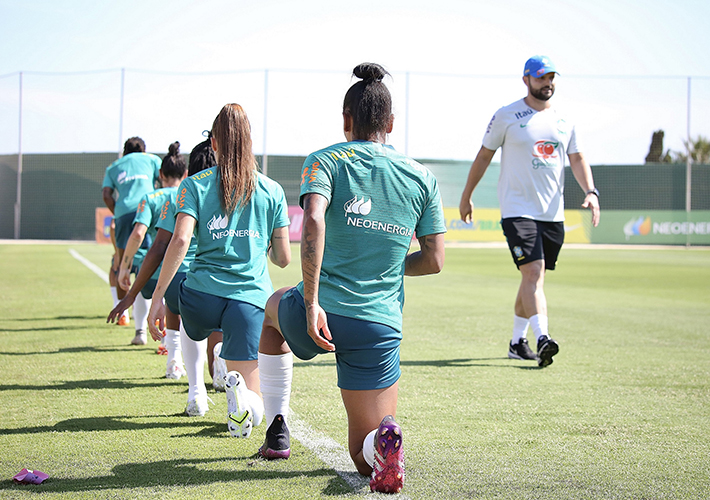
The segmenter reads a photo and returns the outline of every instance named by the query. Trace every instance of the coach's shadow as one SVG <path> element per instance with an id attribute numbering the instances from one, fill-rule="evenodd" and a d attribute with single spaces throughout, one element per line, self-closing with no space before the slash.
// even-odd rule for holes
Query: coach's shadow
<path id="1" fill-rule="evenodd" d="M 322 492 L 327 495 L 340 495 L 352 492 L 345 481 L 333 470 L 328 468 L 321 468 L 308 471 L 298 470 L 284 470 L 273 466 L 270 471 L 257 467 L 262 460 L 255 457 L 237 457 L 231 456 L 222 458 L 180 459 L 141 463 L 133 463 L 118 465 L 113 468 L 110 474 L 94 477 L 63 479 L 51 477 L 42 484 L 42 493 L 71 493 L 112 490 L 123 491 L 134 488 L 163 488 L 173 486 L 182 487 L 186 485 L 195 486 L 222 483 L 253 481 L 282 481 L 289 478 L 318 477 L 330 477 L 328 485 Z M 249 463 L 250 469 L 237 471 L 231 470 L 228 463 L 238 460 L 248 460 L 254 458 L 253 462 Z M 19 490 L 27 486 L 14 484 L 12 480 L 0 481 L 0 490 Z M 210 466 L 222 463 L 226 466 Z M 208 468 L 199 468 L 205 464 Z"/>

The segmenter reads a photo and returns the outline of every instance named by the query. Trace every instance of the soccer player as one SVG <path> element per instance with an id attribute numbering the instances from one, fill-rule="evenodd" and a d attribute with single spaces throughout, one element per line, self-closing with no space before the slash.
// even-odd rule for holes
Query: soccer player
<path id="1" fill-rule="evenodd" d="M 132 286 L 126 295 L 110 313 L 106 321 L 113 321 L 121 316 L 122 312 L 129 307 L 140 292 L 148 283 L 154 273 L 160 266 L 175 229 L 175 212 L 177 191 L 172 199 L 165 202 L 161 210 L 159 220 L 156 225 L 157 231 L 155 239 L 149 250 Z M 179 341 L 184 360 L 184 365 L 188 381 L 188 396 L 185 414 L 191 417 L 203 416 L 208 410 L 208 399 L 204 382 L 204 365 L 206 357 L 209 358 L 209 353 L 205 353 L 206 341 L 195 342 L 186 335 L 184 328 L 180 325 L 179 338 L 174 341 Z M 181 282 L 185 279 L 190 263 L 194 260 L 196 241 L 193 237 L 186 255 L 179 267 L 165 294 L 165 301 L 168 311 L 179 312 L 179 290 Z M 188 176 L 217 165 L 209 142 L 207 139 L 194 147 L 189 156 Z M 224 391 L 224 379 L 227 372 L 223 359 L 219 358 L 211 371 L 214 389 Z M 215 344 L 221 348 L 222 335 L 220 330 L 210 335 L 209 340 L 219 336 Z M 169 328 L 166 328 L 166 336 L 170 335 Z M 156 287 L 154 282 L 151 287 L 151 292 Z"/>
<path id="2" fill-rule="evenodd" d="M 157 226 L 163 208 L 176 199 L 178 186 L 187 175 L 187 165 L 179 150 L 180 142 L 174 142 L 169 147 L 168 154 L 162 159 L 159 177 L 163 187 L 143 196 L 136 212 L 132 231 L 128 239 L 119 270 L 118 285 L 126 291 L 130 290 L 130 279 L 129 275 L 132 268 L 134 255 L 143 242 L 147 234 L 151 241 L 155 241 Z M 169 300 L 166 312 L 166 334 L 164 338 L 167 355 L 166 378 L 178 379 L 185 375 L 182 358 L 179 329 L 180 325 L 179 311 L 176 304 L 171 304 Z M 159 273 L 159 266 L 149 281 L 142 289 L 140 296 L 136 296 L 135 300 L 150 301 Z M 146 321 L 140 330 L 145 338 Z"/>
<path id="3" fill-rule="evenodd" d="M 526 97 L 498 110 L 493 117 L 483 138 L 483 144 L 470 169 L 459 207 L 461 220 L 471 223 L 473 210 L 472 193 L 483 176 L 497 149 L 502 146 L 501 167 L 498 190 L 502 226 L 513 260 L 522 275 L 514 307 L 513 337 L 509 345 L 508 357 L 513 359 L 536 360 L 540 368 L 550 365 L 559 350 L 558 343 L 549 336 L 547 303 L 543 288 L 546 270 L 554 270 L 564 238 L 564 203 L 563 199 L 565 156 L 569 158 L 572 173 L 586 195 L 582 207 L 591 209 L 593 226 L 598 226 L 600 214 L 599 193 L 594 184 L 591 168 L 584 158 L 578 143 L 574 125 L 551 106 L 550 99 L 554 95 L 557 70 L 549 58 L 542 56 L 533 56 L 525 62 L 523 80 L 528 90 Z M 537 354 L 533 353 L 525 337 L 530 326 L 537 340 Z"/>
<path id="4" fill-rule="evenodd" d="M 145 142 L 139 137 L 131 137 L 124 144 L 123 156 L 107 167 L 102 187 L 102 196 L 105 204 L 114 215 L 116 251 L 111 271 L 113 273 L 117 272 L 129 236 L 132 230 L 136 210 L 143 195 L 154 190 L 158 185 L 161 160 L 158 156 L 145 153 Z M 135 338 L 130 342 L 135 345 L 143 345 L 147 342 L 145 333 L 137 328 Z M 122 299 L 126 293 L 121 287 L 116 287 L 117 299 Z M 145 311 L 136 311 L 134 305 L 134 315 L 145 317 Z M 145 251 L 150 245 L 147 241 L 141 246 Z"/>
<path id="5" fill-rule="evenodd" d="M 380 65 L 364 63 L 353 69 L 358 79 L 345 94 L 342 113 L 345 141 L 311 154 L 303 165 L 300 202 L 304 210 L 301 246 L 302 281 L 295 287 L 279 289 L 267 303 L 258 358 L 268 429 L 260 454 L 267 458 L 289 458 L 290 444 L 287 417 L 292 375 L 293 354 L 304 361 L 322 353 L 335 352 L 339 386 L 348 418 L 349 453 L 359 473 L 371 476 L 370 486 L 373 491 L 396 493 L 402 489 L 405 471 L 401 429 L 395 420 L 400 372 L 399 352 L 402 335 L 402 310 L 404 298 L 403 277 L 438 273 L 443 266 L 445 226 L 437 179 L 424 167 L 385 144 L 393 125 L 391 96 L 382 79 L 388 74 Z M 420 251 L 407 253 L 414 235 L 419 241 Z"/>
<path id="6" fill-rule="evenodd" d="M 217 158 L 217 166 L 187 178 L 180 186 L 176 206 L 177 216 L 173 236 L 167 249 L 162 268 L 154 293 L 149 319 L 149 329 L 154 339 L 159 339 L 163 329 L 164 306 L 161 299 L 188 250 L 193 233 L 197 239 L 195 258 L 180 289 L 179 302 L 184 329 L 189 337 L 196 341 L 204 341 L 216 328 L 223 331 L 222 357 L 228 370 L 225 384 L 228 406 L 228 429 L 233 437 L 247 437 L 263 417 L 263 403 L 260 396 L 257 354 L 265 303 L 273 291 L 268 271 L 267 256 L 279 267 L 285 267 L 291 259 L 288 229 L 289 221 L 285 193 L 280 185 L 257 171 L 257 164 L 253 155 L 249 121 L 242 107 L 237 104 L 226 104 L 213 122 L 211 142 Z"/>

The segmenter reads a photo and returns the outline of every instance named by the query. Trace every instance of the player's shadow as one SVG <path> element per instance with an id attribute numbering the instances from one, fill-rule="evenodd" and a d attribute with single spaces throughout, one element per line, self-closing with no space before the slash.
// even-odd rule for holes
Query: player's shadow
<path id="1" fill-rule="evenodd" d="M 99 346 L 81 346 L 62 348 L 50 351 L 38 351 L 16 352 L 0 352 L 0 355 L 9 356 L 26 356 L 47 355 L 51 355 L 67 353 L 97 353 L 120 352 L 135 352 L 139 350 L 135 346 L 125 345 L 101 345 Z M 45 330 L 33 328 L 27 330 L 36 331 Z"/>
<path id="2" fill-rule="evenodd" d="M 510 368 L 524 370 L 536 370 L 541 369 L 536 365 L 512 363 L 507 357 L 490 357 L 486 358 L 465 358 L 443 359 L 421 360 L 400 360 L 400 366 L 423 366 L 447 368 L 491 367 Z M 335 359 L 327 359 L 329 360 L 307 361 L 296 360 L 295 366 L 308 367 L 314 367 L 335 366 Z M 495 362 L 505 361 L 502 363 L 495 363 Z"/>
<path id="3" fill-rule="evenodd" d="M 53 384 L 38 385 L 36 384 L 8 384 L 0 385 L 0 392 L 5 391 L 29 391 L 36 392 L 40 390 L 45 391 L 56 391 L 86 389 L 94 390 L 109 389 L 126 389 L 171 386 L 170 381 L 163 377 L 156 377 L 153 379 L 143 377 L 131 379 L 96 379 L 69 381 Z"/>
<path id="4" fill-rule="evenodd" d="M 74 418 L 60 421 L 53 425 L 0 429 L 0 435 L 12 435 L 66 432 L 125 431 L 137 430 L 137 431 L 166 428 L 196 430 L 191 436 L 227 437 L 224 432 L 224 423 L 193 419 L 185 417 L 183 413 L 179 413 L 172 415 L 153 415 L 135 416 L 119 415 L 98 417 Z"/>
<path id="5" fill-rule="evenodd" d="M 22 318 L 3 318 L 4 321 L 20 321 L 18 322 L 27 321 L 53 321 L 76 320 L 81 320 L 106 319 L 105 315 L 75 315 L 71 316 L 63 316 L 41 317 L 36 316 L 32 317 Z"/>
<path id="6" fill-rule="evenodd" d="M 298 470 L 284 470 L 277 466 L 271 466 L 267 469 L 258 467 L 260 460 L 253 456 L 235 457 L 180 459 L 150 462 L 121 464 L 114 467 L 109 475 L 80 478 L 55 478 L 51 477 L 41 485 L 42 492 L 46 494 L 54 493 L 75 494 L 93 491 L 105 491 L 109 490 L 126 491 L 137 488 L 158 488 L 208 485 L 214 483 L 235 483 L 261 481 L 282 481 L 290 479 L 328 477 L 329 481 L 322 493 L 326 495 L 341 495 L 353 492 L 334 470 L 324 467 L 308 471 Z M 20 490 L 28 486 L 14 484 L 12 480 L 0 481 L 0 490 Z M 247 470 L 234 470 L 229 464 L 237 460 L 248 460 L 253 459 Z M 278 496 L 274 491 L 274 497 Z"/>

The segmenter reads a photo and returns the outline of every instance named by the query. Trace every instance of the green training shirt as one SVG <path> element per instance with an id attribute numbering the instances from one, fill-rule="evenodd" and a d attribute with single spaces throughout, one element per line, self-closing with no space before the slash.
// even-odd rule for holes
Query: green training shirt
<path id="1" fill-rule="evenodd" d="M 426 167 L 399 153 L 389 146 L 371 142 L 357 141 L 337 144 L 311 154 L 304 162 L 301 185 L 301 205 L 304 194 L 315 193 L 323 195 L 329 203 L 325 216 L 326 229 L 325 246 L 319 286 L 319 303 L 326 312 L 386 324 L 401 332 L 404 297 L 404 285 L 403 281 L 405 260 L 413 237 L 446 232 L 442 204 L 436 179 Z M 297 287 L 303 295 L 303 282 Z"/>
<path id="2" fill-rule="evenodd" d="M 219 166 L 202 171 L 184 180 L 180 186 L 177 201 L 177 213 L 185 213 L 196 219 L 195 234 L 197 241 L 196 253 L 185 282 L 185 286 L 216 296 L 243 301 L 264 309 L 267 300 L 273 291 L 267 264 L 267 253 L 274 228 L 289 226 L 287 203 L 283 188 L 276 182 L 257 172 L 255 190 L 249 202 L 243 207 L 238 207 L 234 213 L 226 214 L 220 204 L 219 191 Z"/>

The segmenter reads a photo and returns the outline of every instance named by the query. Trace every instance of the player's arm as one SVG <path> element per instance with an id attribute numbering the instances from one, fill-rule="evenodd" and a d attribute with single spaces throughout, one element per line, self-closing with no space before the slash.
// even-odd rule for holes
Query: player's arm
<path id="1" fill-rule="evenodd" d="M 472 221 L 473 205 L 471 197 L 475 188 L 479 183 L 490 163 L 496 151 L 482 146 L 477 155 L 470 169 L 460 202 L 459 208 L 461 219 L 468 223 Z"/>
<path id="2" fill-rule="evenodd" d="M 332 337 L 327 324 L 326 315 L 318 303 L 319 280 L 323 257 L 325 238 L 325 212 L 329 202 L 324 196 L 314 193 L 308 193 L 303 196 L 303 206 L 304 210 L 301 243 L 301 262 L 308 333 L 317 345 L 328 351 L 334 351 L 335 347 L 330 341 Z"/>
<path id="3" fill-rule="evenodd" d="M 140 291 L 150 279 L 162 261 L 171 238 L 173 234 L 159 227 L 155 240 L 148 251 L 144 259 L 140 269 L 131 287 L 128 291 L 125 296 L 114 308 L 109 314 L 107 318 L 107 322 L 112 322 L 123 314 L 123 312 L 131 306 Z"/>
<path id="4" fill-rule="evenodd" d="M 594 228 L 598 225 L 600 218 L 600 205 L 598 196 L 591 191 L 595 190 L 595 187 L 591 168 L 581 153 L 569 153 L 570 166 L 575 178 L 582 189 L 586 194 L 582 207 L 589 208 L 592 212 L 592 221 Z"/>
<path id="5" fill-rule="evenodd" d="M 105 204 L 108 209 L 114 214 L 115 205 L 115 201 L 113 195 L 114 190 L 109 187 L 102 187 L 102 197 Z"/>
<path id="6" fill-rule="evenodd" d="M 445 255 L 445 233 L 439 233 L 422 236 L 418 238 L 420 250 L 407 255 L 405 259 L 405 275 L 410 276 L 418 276 L 439 273 L 443 267 Z"/>
<path id="7" fill-rule="evenodd" d="M 143 241 L 148 228 L 145 224 L 137 222 L 133 226 L 132 231 L 127 241 L 120 264 L 118 279 L 118 284 L 122 289 L 127 290 L 130 288 L 130 274 L 133 264 L 133 260 L 136 253 Z"/>
<path id="8" fill-rule="evenodd" d="M 196 219 L 185 213 L 178 213 L 176 220 L 175 230 L 166 251 L 161 270 L 155 289 L 148 320 L 148 327 L 154 340 L 162 338 L 165 327 L 165 306 L 163 302 L 164 294 L 178 270 L 187 253 L 196 223 Z M 155 325 L 157 320 L 159 324 Z"/>
<path id="9" fill-rule="evenodd" d="M 284 268 L 291 262 L 291 252 L 288 226 L 277 228 L 275 228 L 272 234 L 268 251 L 268 255 L 271 261 L 280 268 Z"/>

